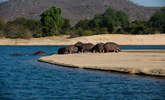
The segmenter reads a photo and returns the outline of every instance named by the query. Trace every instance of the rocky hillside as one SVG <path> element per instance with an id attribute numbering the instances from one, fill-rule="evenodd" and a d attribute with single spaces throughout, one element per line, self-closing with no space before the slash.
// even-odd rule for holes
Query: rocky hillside
<path id="1" fill-rule="evenodd" d="M 0 3 L 0 17 L 4 18 L 7 21 L 12 20 L 18 17 L 22 17 L 27 18 L 40 20 L 40 14 L 44 11 L 51 7 L 51 6 L 55 6 L 62 9 L 62 17 L 69 19 L 70 19 L 72 25 L 73 25 L 82 19 L 89 19 L 93 18 L 95 14 L 103 13 L 106 9 L 110 7 L 114 8 L 118 10 L 122 10 L 127 13 L 130 17 L 130 19 L 131 21 L 136 19 L 143 20 L 148 20 L 152 14 L 160 9 L 159 7 L 147 7 L 139 6 L 127 0 L 11 0 L 7 2 Z"/>

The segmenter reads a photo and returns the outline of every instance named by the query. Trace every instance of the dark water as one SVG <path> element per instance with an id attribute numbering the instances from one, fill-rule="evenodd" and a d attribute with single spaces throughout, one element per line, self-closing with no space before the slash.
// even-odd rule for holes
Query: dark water
<path id="1" fill-rule="evenodd" d="M 124 75 L 112 73 L 103 72 L 80 69 L 68 68 L 39 62 L 36 60 L 42 56 L 32 56 L 37 51 L 42 50 L 48 53 L 48 54 L 57 53 L 57 49 L 62 46 L 0 46 L 0 100 L 58 100 L 56 99 L 65 100 L 123 100 L 154 100 L 165 100 L 165 79 L 158 79 L 149 77 L 135 76 Z M 121 46 L 124 50 L 133 48 L 133 46 L 129 47 L 130 46 Z M 165 49 L 165 46 L 155 46 L 152 48 L 161 49 Z M 22 56 L 11 56 L 15 53 L 20 54 L 25 54 Z M 138 46 L 134 46 L 136 50 Z"/>
<path id="2" fill-rule="evenodd" d="M 124 45 L 120 47 L 122 48 L 120 49 L 125 50 L 148 50 L 153 49 L 151 50 L 155 49 L 158 50 L 162 49 L 163 50 L 164 49 L 165 51 L 165 45 L 151 45 L 153 46 L 149 45 Z"/>

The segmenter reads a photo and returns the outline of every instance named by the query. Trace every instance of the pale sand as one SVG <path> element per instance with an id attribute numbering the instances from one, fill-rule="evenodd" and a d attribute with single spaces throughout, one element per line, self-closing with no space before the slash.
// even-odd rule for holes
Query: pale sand
<path id="1" fill-rule="evenodd" d="M 83 37 L 71 38 L 70 39 L 68 35 L 62 36 L 56 36 L 40 38 L 22 39 L 12 39 L 4 38 L 0 39 L 0 45 L 72 45 L 79 41 L 86 43 L 91 42 L 89 43 L 94 43 L 94 44 L 102 42 L 104 43 L 109 42 L 115 42 L 119 44 L 120 45 L 165 45 L 165 34 L 146 35 L 132 35 L 114 34 L 106 34 L 102 35 L 86 36 Z"/>
<path id="2" fill-rule="evenodd" d="M 96 53 L 83 53 L 73 54 L 55 55 L 57 54 L 50 56 L 42 57 L 38 60 L 40 61 L 53 64 L 65 66 L 70 67 L 80 68 L 89 69 L 99 70 L 110 71 L 121 72 L 135 74 L 143 74 L 148 75 L 161 76 L 165 77 L 165 51 L 162 50 L 161 53 L 158 49 L 158 51 L 151 51 L 147 53 L 146 53 L 147 51 L 138 51 L 131 52 L 125 51 L 118 53 L 100 53 L 102 54 Z"/>

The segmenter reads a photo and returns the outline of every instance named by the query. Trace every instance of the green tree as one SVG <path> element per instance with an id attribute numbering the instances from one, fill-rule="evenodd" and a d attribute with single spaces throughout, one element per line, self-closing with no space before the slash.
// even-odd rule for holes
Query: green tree
<path id="1" fill-rule="evenodd" d="M 28 19 L 20 17 L 21 18 L 17 18 L 11 21 L 9 21 L 7 22 L 7 26 L 9 30 L 5 30 L 7 31 L 6 35 L 7 34 L 6 36 L 12 38 L 26 38 L 26 37 L 28 38 L 32 36 L 35 37 L 41 37 L 42 35 L 42 29 L 41 22 L 33 19 Z M 22 31 L 24 30 L 20 28 L 24 28 L 26 30 Z M 12 34 L 11 29 L 13 29 L 13 33 Z"/>
<path id="2" fill-rule="evenodd" d="M 4 19 L 2 18 L 0 18 L 0 30 L 4 30 L 5 26 L 6 28 L 6 23 Z"/>
<path id="3" fill-rule="evenodd" d="M 151 27 L 155 27 L 161 32 L 165 33 L 165 7 L 162 7 L 161 10 L 153 14 L 148 22 L 149 26 Z"/>
<path id="4" fill-rule="evenodd" d="M 43 25 L 43 32 L 44 32 L 43 36 L 46 36 L 59 35 L 62 27 L 64 25 L 64 21 L 62 17 L 61 16 L 62 10 L 59 8 L 57 8 L 53 6 L 54 7 L 52 7 L 44 12 L 40 15 L 41 17 L 41 21 L 40 19 L 41 23 L 42 27 Z"/>
<path id="5" fill-rule="evenodd" d="M 33 37 L 37 38 L 42 37 L 42 29 L 41 22 L 37 20 L 31 19 L 27 19 L 27 20 L 24 25 L 33 33 Z"/>
<path id="6" fill-rule="evenodd" d="M 22 25 L 8 24 L 5 29 L 5 37 L 10 38 L 31 38 L 32 37 L 32 33 L 30 32 L 28 28 Z"/>
<path id="7" fill-rule="evenodd" d="M 86 30 L 90 29 L 89 24 L 88 26 L 89 20 L 87 19 L 83 20 L 81 20 L 75 25 L 77 29 L 80 28 L 84 29 L 82 30 Z"/>
<path id="8" fill-rule="evenodd" d="M 3 38 L 5 33 L 4 30 L 6 26 L 6 23 L 4 19 L 2 18 L 0 18 L 0 38 Z"/>
<path id="9" fill-rule="evenodd" d="M 92 28 L 97 28 L 102 26 L 102 24 L 103 20 L 101 19 L 103 19 L 101 14 L 97 14 L 96 16 L 95 14 L 95 17 L 89 21 L 88 25 Z"/>
<path id="10" fill-rule="evenodd" d="M 64 26 L 63 24 L 62 29 L 66 30 L 67 29 L 71 28 L 70 21 L 69 19 L 63 19 L 64 21 Z"/>
<path id="11" fill-rule="evenodd" d="M 85 30 L 82 34 L 82 36 L 90 36 L 95 34 L 93 31 L 89 30 Z"/>
<path id="12" fill-rule="evenodd" d="M 69 31 L 71 27 L 70 22 L 70 20 L 68 19 L 63 19 L 64 21 L 64 26 L 63 24 L 62 29 L 60 33 L 63 34 L 67 34 L 67 31 Z"/>
<path id="13" fill-rule="evenodd" d="M 22 25 L 24 25 L 28 19 L 20 17 L 15 19 L 11 21 L 6 22 L 9 24 Z"/>
<path id="14" fill-rule="evenodd" d="M 114 27 L 126 27 L 129 23 L 129 18 L 127 14 L 122 11 L 118 11 L 114 9 L 110 8 L 109 8 L 102 14 L 95 15 L 95 17 L 91 20 L 89 22 L 89 26 L 93 28 L 94 27 L 108 28 L 108 31 L 111 32 L 113 31 Z"/>
<path id="15" fill-rule="evenodd" d="M 117 30 L 118 33 L 123 34 L 149 34 L 146 30 L 148 27 L 147 22 L 145 21 L 136 20 L 132 22 L 129 24 L 130 25 L 121 29 Z"/>

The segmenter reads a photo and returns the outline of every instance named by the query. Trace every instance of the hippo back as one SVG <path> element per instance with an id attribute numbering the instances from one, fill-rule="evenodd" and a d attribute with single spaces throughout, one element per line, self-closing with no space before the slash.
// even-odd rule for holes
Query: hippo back
<path id="1" fill-rule="evenodd" d="M 121 51 L 120 48 L 121 47 L 117 44 L 113 42 L 106 42 L 108 43 L 104 44 L 104 50 L 107 52 L 111 51 L 109 52 L 116 51 Z"/>
<path id="2" fill-rule="evenodd" d="M 66 48 L 68 48 L 67 52 L 68 50 L 68 53 L 72 53 L 73 52 L 77 53 L 79 51 L 78 47 L 74 46 L 75 45 L 71 45 Z"/>
<path id="3" fill-rule="evenodd" d="M 99 52 L 100 53 L 104 52 L 104 43 L 99 43 L 97 44 L 93 47 L 92 52 L 95 50 L 95 52 Z"/>
<path id="4" fill-rule="evenodd" d="M 85 43 L 87 44 L 83 44 L 82 49 L 86 51 L 92 51 L 92 50 L 94 46 L 94 44 L 90 43 Z"/>

